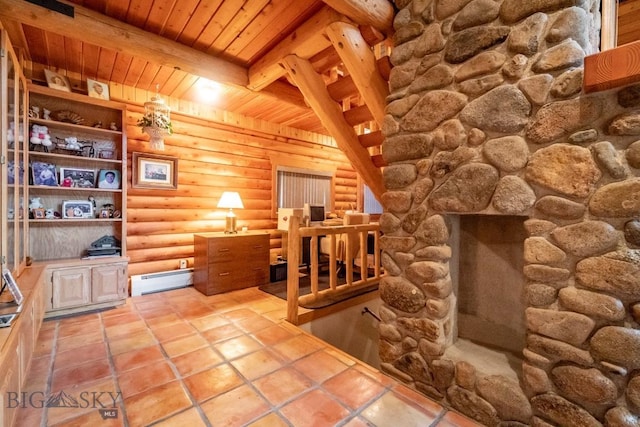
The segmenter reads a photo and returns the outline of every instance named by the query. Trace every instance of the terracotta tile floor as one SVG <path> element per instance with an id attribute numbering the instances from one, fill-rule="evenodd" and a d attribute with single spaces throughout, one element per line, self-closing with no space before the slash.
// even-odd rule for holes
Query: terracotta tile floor
<path id="1" fill-rule="evenodd" d="M 42 426 L 332 426 L 478 426 L 474 422 L 445 408 L 370 367 L 282 320 L 286 312 L 285 302 L 254 288 L 208 297 L 191 288 L 177 290 L 127 299 L 126 305 L 111 310 L 45 321 L 37 343 L 25 389 L 28 396 L 35 396 L 34 403 L 19 410 L 17 425 Z M 54 396 L 62 396 L 65 404 L 55 407 L 37 401 Z"/>

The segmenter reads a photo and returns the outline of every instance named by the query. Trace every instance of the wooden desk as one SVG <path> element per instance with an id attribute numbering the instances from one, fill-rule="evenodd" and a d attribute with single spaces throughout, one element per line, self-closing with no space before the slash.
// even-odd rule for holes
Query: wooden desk
<path id="1" fill-rule="evenodd" d="M 254 286 L 258 286 L 269 282 L 269 234 L 265 232 L 241 232 L 237 234 L 226 234 L 221 233 L 206 233 L 194 235 L 194 288 L 206 295 L 211 295 Z"/>

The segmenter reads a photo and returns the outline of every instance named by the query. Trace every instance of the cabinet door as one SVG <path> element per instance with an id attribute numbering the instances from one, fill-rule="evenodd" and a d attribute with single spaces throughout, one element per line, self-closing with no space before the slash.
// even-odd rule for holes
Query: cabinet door
<path id="1" fill-rule="evenodd" d="M 92 270 L 92 303 L 98 303 L 112 301 L 123 298 L 124 280 L 125 274 L 121 265 L 110 265 L 108 266 L 94 267 Z"/>
<path id="2" fill-rule="evenodd" d="M 57 270 L 53 272 L 53 290 L 52 307 L 55 309 L 84 305 L 90 303 L 91 297 L 91 289 L 90 285 L 91 275 L 91 269 L 86 267 Z"/>

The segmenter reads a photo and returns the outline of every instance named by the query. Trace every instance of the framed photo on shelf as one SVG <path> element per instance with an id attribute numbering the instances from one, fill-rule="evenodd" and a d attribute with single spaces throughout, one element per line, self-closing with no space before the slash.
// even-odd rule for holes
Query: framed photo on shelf
<path id="1" fill-rule="evenodd" d="M 31 163 L 33 182 L 34 185 L 47 186 L 57 186 L 56 171 L 55 165 L 44 162 L 39 162 L 35 161 Z"/>
<path id="2" fill-rule="evenodd" d="M 120 171 L 118 170 L 103 169 L 99 171 L 97 188 L 106 189 L 120 189 Z"/>
<path id="3" fill-rule="evenodd" d="M 88 95 L 91 97 L 101 99 L 108 100 L 110 99 L 109 94 L 109 88 L 107 84 L 91 79 L 87 79 L 87 83 Z"/>
<path id="4" fill-rule="evenodd" d="M 62 203 L 62 217 L 67 219 L 72 218 L 72 219 L 93 218 L 93 205 L 91 201 L 79 200 L 64 200 Z"/>
<path id="5" fill-rule="evenodd" d="M 45 209 L 43 208 L 36 208 L 32 210 L 34 219 L 45 219 Z"/>
<path id="6" fill-rule="evenodd" d="M 66 76 L 61 75 L 51 70 L 45 69 L 44 71 L 48 86 L 51 88 L 68 92 L 71 92 L 71 86 L 69 80 Z"/>
<path id="7" fill-rule="evenodd" d="M 69 168 L 64 168 L 60 167 L 60 180 L 61 186 L 66 187 L 89 188 L 95 188 L 95 170 L 91 169 Z"/>
<path id="8" fill-rule="evenodd" d="M 160 155 L 132 152 L 132 170 L 133 174 L 132 181 L 132 186 L 136 188 L 176 189 L 178 184 L 177 180 L 178 176 L 178 159 L 174 157 Z"/>
<path id="9" fill-rule="evenodd" d="M 16 304 L 21 305 L 23 300 L 23 296 L 20 291 L 17 284 L 12 275 L 10 271 L 5 267 L 4 267 L 2 271 L 2 276 L 6 287 L 8 288 L 12 295 Z"/>

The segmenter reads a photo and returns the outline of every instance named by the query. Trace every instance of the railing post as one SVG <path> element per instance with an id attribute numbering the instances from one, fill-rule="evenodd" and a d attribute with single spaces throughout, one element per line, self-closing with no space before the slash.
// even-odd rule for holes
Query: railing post
<path id="1" fill-rule="evenodd" d="M 318 235 L 312 235 L 310 241 L 310 248 L 311 278 L 310 276 L 311 284 L 311 293 L 317 296 L 319 288 L 319 279 L 318 246 Z"/>
<path id="2" fill-rule="evenodd" d="M 287 253 L 287 320 L 294 325 L 298 325 L 298 310 L 299 288 L 299 276 L 298 272 L 300 261 L 300 254 L 301 242 L 299 230 L 300 224 L 300 218 L 291 214 L 289 223 Z"/>
<path id="3" fill-rule="evenodd" d="M 366 280 L 368 277 L 368 257 L 367 244 L 368 230 L 359 230 L 360 248 L 360 270 L 361 280 Z"/>
<path id="4" fill-rule="evenodd" d="M 381 262 L 379 241 L 380 237 L 380 232 L 377 228 L 374 232 L 374 265 L 375 273 L 374 273 L 376 278 L 379 278 L 381 273 Z"/>

